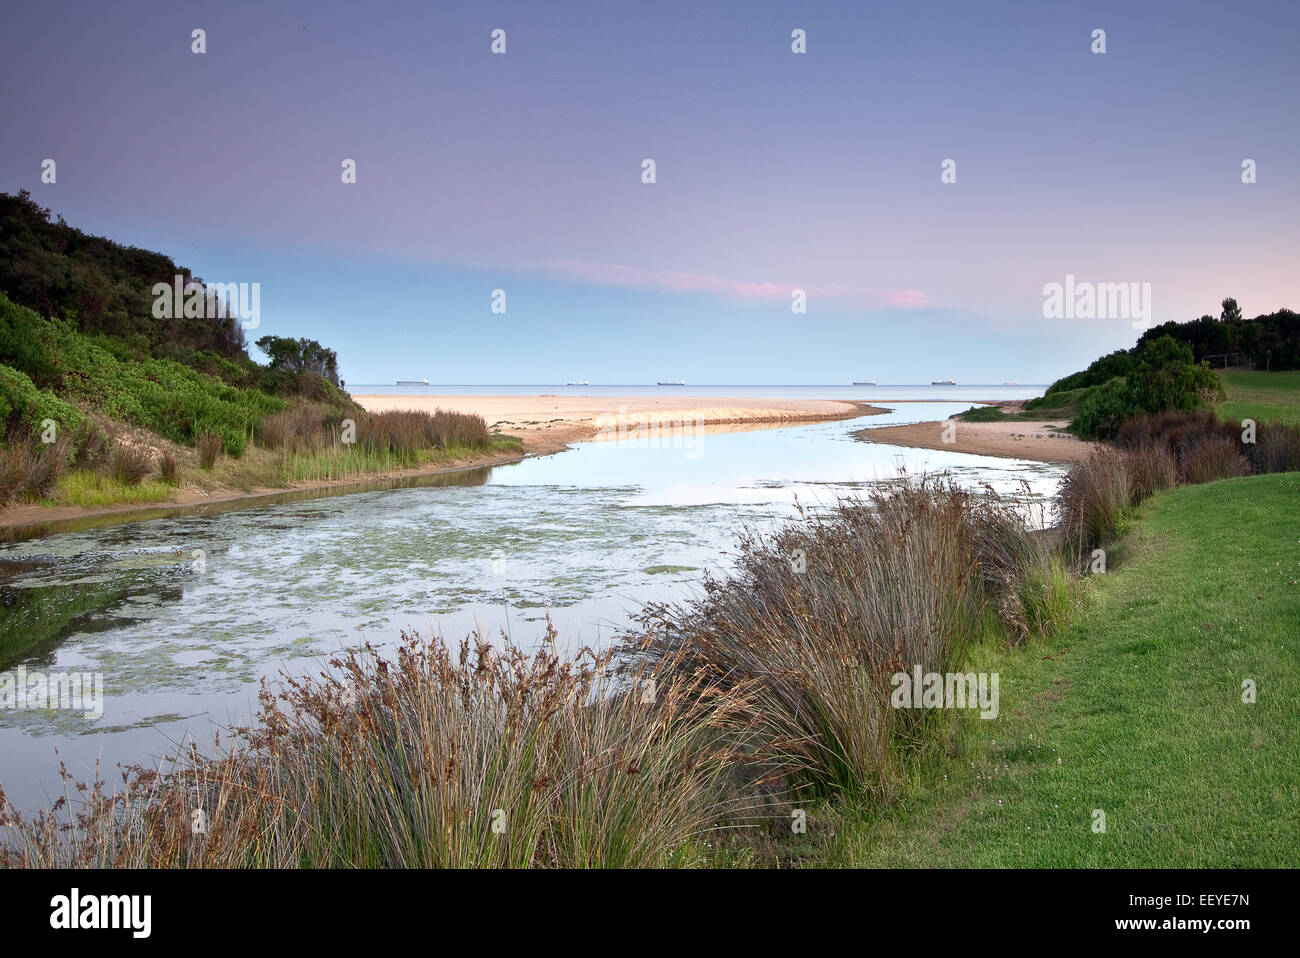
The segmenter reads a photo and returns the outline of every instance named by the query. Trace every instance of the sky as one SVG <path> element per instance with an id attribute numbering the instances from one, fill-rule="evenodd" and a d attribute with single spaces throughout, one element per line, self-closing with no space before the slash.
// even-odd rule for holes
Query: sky
<path id="1" fill-rule="evenodd" d="M 348 384 L 427 378 L 436 383 L 783 383 L 1048 382 L 1138 338 L 1130 318 L 1046 317 L 1044 286 L 1065 281 L 1149 284 L 1152 321 L 1193 320 L 1233 295 L 1248 317 L 1300 304 L 1300 3 L 1287 2 L 711 2 L 569 2 L 169 2 L 5 4 L 0 12 L 0 192 L 23 190 L 85 231 L 165 253 L 209 282 L 260 283 L 261 324 L 247 335 L 308 336 L 336 349 Z M 56 160 L 56 182 L 41 182 L 44 159 Z M 356 161 L 356 183 L 343 183 L 343 160 Z M 1255 160 L 1256 182 L 1242 183 L 1243 160 Z M 806 313 L 791 311 L 793 290 L 805 291 Z M 206 53 L 193 53 L 193 30 L 205 30 Z M 642 182 L 644 159 L 655 161 L 655 183 Z M 806 53 L 792 52 L 794 30 L 804 30 Z M 941 182 L 944 160 L 955 162 L 955 182 Z M 505 291 L 505 313 L 493 312 L 493 290 Z M 505 30 L 505 53 L 491 51 L 496 29 Z"/>

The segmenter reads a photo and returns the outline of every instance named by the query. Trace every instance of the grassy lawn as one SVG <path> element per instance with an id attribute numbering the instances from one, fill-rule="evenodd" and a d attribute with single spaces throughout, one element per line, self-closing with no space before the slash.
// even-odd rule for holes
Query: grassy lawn
<path id="1" fill-rule="evenodd" d="M 1249 418 L 1259 421 L 1281 421 L 1300 423 L 1300 371 L 1269 372 L 1237 370 L 1224 370 L 1219 373 L 1229 398 L 1218 407 L 1220 418 L 1233 422 Z"/>
<path id="2" fill-rule="evenodd" d="M 1300 472 L 1259 476 L 1181 488 L 1155 496 L 1109 557 L 1110 571 L 1085 580 L 1075 621 L 1055 637 L 1017 650 L 989 647 L 976 650 L 970 669 L 1000 673 L 1001 714 L 993 721 L 968 712 L 957 716 L 948 756 L 917 773 L 909 796 L 882 816 L 840 819 L 834 838 L 808 863 L 851 866 L 1204 867 L 1294 867 L 1300 847 L 1300 534 Z M 1244 679 L 1256 682 L 1258 701 L 1243 704 Z M 1105 834 L 1092 830 L 1097 808 L 1105 812 Z"/>

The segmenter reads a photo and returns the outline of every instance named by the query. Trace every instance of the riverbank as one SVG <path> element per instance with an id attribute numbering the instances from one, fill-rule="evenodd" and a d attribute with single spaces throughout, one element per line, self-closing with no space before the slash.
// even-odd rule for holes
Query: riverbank
<path id="1" fill-rule="evenodd" d="M 1097 446 L 1063 430 L 1069 421 L 1068 417 L 982 422 L 970 422 L 957 419 L 865 428 L 854 433 L 855 438 L 863 441 L 989 456 L 1046 462 L 1071 463 L 1084 458 Z M 1006 414 L 1019 414 L 1023 411 L 1020 403 L 997 404 Z"/>
<path id="2" fill-rule="evenodd" d="M 1300 601 L 1300 573 L 1293 547 L 1300 534 L 1300 515 L 1294 507 L 1300 472 L 1245 477 L 1167 490 L 1150 499 L 1123 538 L 1110 549 L 1107 573 L 1084 578 L 1075 619 L 1055 636 L 1010 649 L 990 643 L 975 649 L 967 668 L 1001 675 L 1002 703 L 998 722 L 963 715 L 951 756 L 929 768 L 910 798 L 881 814 L 828 813 L 837 835 L 807 863 L 840 867 L 1119 868 L 1291 867 L 1295 859 L 1293 812 L 1298 779 L 1294 758 L 1300 751 L 1300 684 L 1294 625 Z"/>
<path id="3" fill-rule="evenodd" d="M 883 413 L 888 410 L 853 401 L 635 397 L 485 396 L 407 397 L 361 395 L 353 398 L 369 412 L 446 410 L 482 415 L 491 429 L 519 441 L 514 447 L 449 458 L 414 467 L 354 474 L 340 479 L 299 480 L 277 485 L 240 480 L 241 474 L 257 475 L 251 461 L 266 452 L 251 446 L 243 461 L 221 459 L 221 463 L 248 462 L 250 469 L 236 468 L 226 482 L 204 473 L 201 484 L 184 484 L 167 498 L 94 505 L 19 504 L 0 509 L 0 540 L 31 537 L 67 524 L 100 519 L 122 521 L 154 518 L 207 505 L 226 505 L 247 500 L 250 505 L 291 492 L 360 489 L 377 481 L 422 478 L 514 463 L 527 458 L 561 453 L 574 442 L 627 439 L 642 429 L 663 435 L 682 428 L 705 433 L 779 428 L 804 422 L 829 421 Z M 140 430 L 131 430 L 133 441 L 144 446 L 170 450 L 183 460 L 195 458 L 193 452 Z"/>

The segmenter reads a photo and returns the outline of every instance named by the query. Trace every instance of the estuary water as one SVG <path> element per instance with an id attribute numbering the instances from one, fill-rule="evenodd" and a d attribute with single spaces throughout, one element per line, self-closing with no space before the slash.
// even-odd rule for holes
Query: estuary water
<path id="1" fill-rule="evenodd" d="M 946 418 L 970 403 L 912 401 L 884 415 L 766 430 L 628 441 L 579 443 L 567 452 L 504 466 L 465 471 L 414 485 L 168 517 L 70 532 L 0 546 L 0 675 L 74 673 L 103 677 L 102 716 L 75 708 L 0 707 L 0 782 L 18 806 L 35 809 L 59 795 L 58 760 L 84 781 L 100 758 L 111 782 L 118 763 L 149 763 L 187 736 L 210 743 L 214 726 L 244 723 L 255 709 L 259 679 L 319 671 L 331 653 L 363 642 L 389 649 L 405 629 L 460 639 L 477 628 L 528 647 L 542 635 L 548 613 L 568 646 L 604 644 L 644 602 L 690 597 L 706 569 L 725 573 L 741 528 L 767 530 L 795 516 L 795 503 L 817 510 L 905 470 L 912 475 L 946 472 L 962 484 L 1018 493 L 1026 482 L 1034 497 L 1051 498 L 1063 469 L 1055 465 L 863 443 L 851 435 L 864 427 Z"/>

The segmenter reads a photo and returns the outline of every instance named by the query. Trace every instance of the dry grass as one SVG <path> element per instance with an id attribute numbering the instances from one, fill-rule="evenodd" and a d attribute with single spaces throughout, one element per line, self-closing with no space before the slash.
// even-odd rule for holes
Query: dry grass
<path id="1" fill-rule="evenodd" d="M 1011 610 L 1015 628 L 1050 616 L 1028 611 L 1035 590 L 1024 585 L 1050 563 L 1047 550 L 1010 508 L 945 484 L 907 481 L 871 492 L 865 501 L 842 502 L 832 514 L 788 527 L 768 538 L 747 535 L 742 541 L 735 575 L 724 582 L 708 576 L 702 597 L 680 606 L 652 605 L 639 618 L 652 650 L 725 686 L 745 686 L 750 704 L 755 780 L 810 787 L 815 793 L 846 793 L 870 800 L 888 801 L 899 787 L 899 751 L 922 743 L 928 718 L 923 713 L 890 707 L 891 678 L 895 672 L 951 672 L 963 661 L 967 644 L 983 631 L 985 609 Z"/>
<path id="2" fill-rule="evenodd" d="M 163 450 L 159 457 L 160 476 L 163 482 L 173 486 L 179 486 L 179 478 L 177 458 L 174 452 L 170 450 Z"/>
<path id="3" fill-rule="evenodd" d="M 1183 483 L 1198 484 L 1252 474 L 1254 470 L 1243 453 L 1241 443 L 1235 438 L 1212 434 L 1203 437 L 1200 441 L 1186 449 L 1180 459 L 1180 478 Z"/>
<path id="4" fill-rule="evenodd" d="M 1112 539 L 1122 527 L 1126 513 L 1134 500 L 1125 453 L 1109 447 L 1098 447 L 1086 458 L 1075 463 L 1059 484 L 1058 503 L 1065 538 L 1078 555 L 1082 555 Z"/>
<path id="5" fill-rule="evenodd" d="M 12 502 L 31 502 L 51 497 L 57 493 L 60 478 L 67 472 L 72 451 L 69 440 L 62 438 L 53 443 L 42 443 L 26 438 L 15 438 L 0 448 L 0 507 Z"/>
<path id="6" fill-rule="evenodd" d="M 1177 484 L 1179 475 L 1178 463 L 1173 453 L 1163 443 L 1149 442 L 1144 445 L 1130 448 L 1125 451 L 1125 465 L 1129 475 L 1132 498 L 1135 503 L 1143 501 L 1155 493 L 1173 487 Z"/>
<path id="7" fill-rule="evenodd" d="M 1253 448 L 1255 470 L 1260 473 L 1296 471 L 1300 469 L 1300 425 L 1285 423 L 1261 423 L 1257 428 L 1257 442 Z"/>
<path id="8" fill-rule="evenodd" d="M 297 454 L 313 454 L 351 444 L 368 455 L 389 457 L 415 465 L 422 453 L 453 448 L 484 450 L 491 447 L 492 436 L 482 416 L 438 409 L 431 413 L 419 411 L 392 411 L 380 413 L 356 412 L 345 417 L 332 407 L 316 404 L 300 404 L 264 419 L 258 430 L 258 444 L 267 449 L 282 449 Z M 355 443 L 344 443 L 345 421 L 350 421 Z"/>
<path id="9" fill-rule="evenodd" d="M 369 649 L 336 660 L 319 679 L 287 679 L 277 693 L 263 688 L 261 712 L 253 728 L 237 730 L 237 745 L 207 759 L 192 747 L 173 757 L 166 773 L 136 768 L 123 776 L 123 789 L 110 795 L 103 782 L 71 785 L 76 797 L 30 818 L 3 807 L 11 826 L 11 842 L 0 853 L 0 864 L 16 867 L 648 867 L 687 863 L 718 823 L 739 811 L 723 780 L 732 759 L 728 742 L 744 735 L 745 704 L 741 690 L 723 691 L 707 677 L 666 658 L 652 669 L 647 660 L 622 671 L 612 668 L 612 653 L 560 657 L 549 629 L 547 643 L 533 655 L 478 639 L 454 649 L 406 635 L 394 661 L 386 661 Z"/>
<path id="10" fill-rule="evenodd" d="M 149 449 L 118 443 L 112 450 L 108 471 L 112 479 L 126 486 L 138 485 L 141 481 L 152 469 L 152 455 Z"/>
<path id="11" fill-rule="evenodd" d="M 199 434 L 196 445 L 200 469 L 211 472 L 224 445 L 224 440 L 218 433 L 204 432 Z"/>

